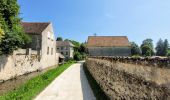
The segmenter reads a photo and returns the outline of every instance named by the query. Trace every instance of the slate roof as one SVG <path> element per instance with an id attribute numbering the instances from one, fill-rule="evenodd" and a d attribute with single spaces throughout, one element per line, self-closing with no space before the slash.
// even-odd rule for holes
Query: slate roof
<path id="1" fill-rule="evenodd" d="M 74 47 L 74 45 L 69 41 L 56 41 L 56 45 L 57 47 L 64 46 L 69 46 Z"/>
<path id="2" fill-rule="evenodd" d="M 128 38 L 125 36 L 89 36 L 88 38 L 87 47 L 129 47 L 130 45 Z"/>
<path id="3" fill-rule="evenodd" d="M 51 22 L 22 22 L 21 24 L 23 27 L 25 33 L 32 34 L 41 34 L 47 27 L 50 23 Z"/>

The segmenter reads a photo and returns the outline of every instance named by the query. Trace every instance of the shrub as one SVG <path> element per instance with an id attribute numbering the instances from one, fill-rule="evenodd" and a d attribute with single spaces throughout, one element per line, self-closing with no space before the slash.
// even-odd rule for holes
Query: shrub
<path id="1" fill-rule="evenodd" d="M 82 56 L 79 52 L 75 52 L 74 55 L 74 60 L 78 61 L 82 60 Z"/>

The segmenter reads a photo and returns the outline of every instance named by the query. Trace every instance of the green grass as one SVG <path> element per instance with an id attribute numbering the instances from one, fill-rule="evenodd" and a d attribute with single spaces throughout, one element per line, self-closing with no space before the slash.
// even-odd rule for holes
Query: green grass
<path id="1" fill-rule="evenodd" d="M 91 88 L 92 88 L 94 94 L 97 100 L 109 100 L 109 99 L 100 87 L 99 85 L 90 73 L 87 68 L 85 63 L 84 62 L 83 68 L 86 76 Z"/>
<path id="2" fill-rule="evenodd" d="M 30 100 L 34 98 L 46 87 L 58 76 L 65 70 L 75 62 L 71 61 L 69 62 L 68 62 L 56 68 L 50 70 L 38 76 L 31 79 L 24 84 L 20 87 L 17 89 L 5 94 L 1 96 L 0 95 L 0 100 Z"/>

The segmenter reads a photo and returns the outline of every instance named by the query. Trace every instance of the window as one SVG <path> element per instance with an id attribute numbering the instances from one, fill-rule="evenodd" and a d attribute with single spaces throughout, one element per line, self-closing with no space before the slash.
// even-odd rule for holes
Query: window
<path id="1" fill-rule="evenodd" d="M 53 48 L 51 48 L 51 55 L 53 55 Z"/>
<path id="2" fill-rule="evenodd" d="M 47 56 L 49 53 L 49 47 L 47 47 Z"/>
<path id="3" fill-rule="evenodd" d="M 66 50 L 68 50 L 68 47 L 66 47 Z"/>

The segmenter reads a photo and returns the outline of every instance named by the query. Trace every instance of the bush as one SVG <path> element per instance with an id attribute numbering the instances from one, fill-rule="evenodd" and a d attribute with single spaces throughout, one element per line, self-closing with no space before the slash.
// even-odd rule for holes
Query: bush
<path id="1" fill-rule="evenodd" d="M 82 60 L 82 56 L 79 52 L 75 52 L 74 55 L 74 60 L 78 61 Z"/>

